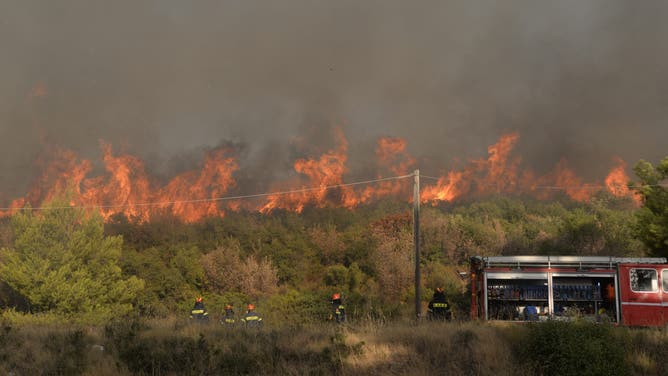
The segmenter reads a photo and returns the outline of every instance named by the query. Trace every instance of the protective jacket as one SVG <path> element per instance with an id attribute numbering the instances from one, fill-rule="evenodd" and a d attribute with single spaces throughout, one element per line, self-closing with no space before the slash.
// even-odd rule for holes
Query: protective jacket
<path id="1" fill-rule="evenodd" d="M 262 326 L 262 318 L 258 313 L 253 310 L 249 310 L 243 317 L 241 320 L 245 325 L 246 327 L 251 328 L 258 328 Z"/>
<path id="2" fill-rule="evenodd" d="M 208 313 L 202 301 L 196 301 L 194 307 L 192 308 L 190 317 L 199 320 L 203 320 L 208 319 Z"/>
<path id="3" fill-rule="evenodd" d="M 450 307 L 448 303 L 445 295 L 443 291 L 435 291 L 433 296 L 431 300 L 428 305 L 428 318 L 432 320 L 441 320 L 443 321 L 451 319 L 451 314 Z"/>
<path id="4" fill-rule="evenodd" d="M 332 318 L 338 323 L 342 323 L 346 321 L 346 315 L 345 308 L 341 301 L 341 299 L 336 299 L 332 300 Z"/>
<path id="5" fill-rule="evenodd" d="M 225 309 L 225 310 L 221 319 L 221 322 L 226 325 L 234 325 L 236 321 L 235 318 L 235 314 L 233 310 L 231 309 Z"/>

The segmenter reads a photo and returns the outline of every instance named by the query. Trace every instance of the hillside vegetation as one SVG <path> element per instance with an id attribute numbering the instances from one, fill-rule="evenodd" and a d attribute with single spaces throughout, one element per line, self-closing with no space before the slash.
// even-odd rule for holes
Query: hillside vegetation
<path id="1" fill-rule="evenodd" d="M 414 261 L 412 205 L 389 200 L 351 210 L 336 208 L 306 208 L 300 213 L 278 210 L 265 214 L 238 211 L 188 224 L 168 216 L 147 223 L 117 215 L 107 221 L 85 209 L 69 207 L 66 195 L 47 204 L 40 212 L 25 210 L 0 221 L 0 304 L 3 308 L 0 335 L 0 372 L 19 374 L 137 374 L 144 375 L 195 374 L 466 374 L 551 375 L 666 374 L 664 363 L 668 341 L 666 331 L 622 328 L 584 322 L 502 326 L 468 321 L 469 297 L 465 276 L 470 255 L 557 255 L 668 256 L 667 210 L 668 196 L 662 184 L 668 175 L 668 158 L 656 169 L 646 162 L 637 165 L 642 207 L 630 198 L 616 198 L 602 192 L 586 203 L 566 199 L 546 202 L 514 197 L 490 197 L 440 206 L 423 206 L 420 215 L 421 274 L 422 302 L 424 308 L 434 287 L 444 287 L 454 310 L 455 321 L 438 325 L 414 319 Z M 264 318 L 264 327 L 257 332 L 223 327 L 218 321 L 225 305 L 232 304 L 239 315 L 247 303 L 253 303 Z M 341 292 L 348 312 L 348 324 L 339 327 L 328 321 L 331 293 Z M 210 314 L 208 324 L 198 326 L 187 319 L 195 297 L 203 296 Z"/>
<path id="2" fill-rule="evenodd" d="M 225 304 L 233 304 L 239 312 L 248 303 L 254 303 L 270 321 L 300 323 L 321 321 L 328 315 L 330 295 L 334 292 L 342 293 L 351 320 L 370 319 L 389 320 L 414 316 L 414 260 L 412 208 L 408 203 L 386 201 L 352 211 L 339 208 L 307 208 L 301 213 L 278 211 L 268 214 L 231 212 L 222 218 L 211 218 L 198 223 L 186 224 L 169 217 L 150 222 L 138 222 L 119 216 L 104 224 L 101 218 L 78 209 L 66 209 L 57 201 L 45 213 L 22 212 L 3 222 L 2 279 L 0 302 L 6 307 L 33 314 L 55 314 L 89 322 L 100 322 L 129 313 L 145 318 L 187 316 L 195 298 L 201 295 L 213 315 L 220 314 Z M 423 206 L 421 213 L 421 261 L 423 297 L 425 306 L 434 287 L 444 286 L 459 319 L 468 313 L 467 280 L 457 273 L 468 269 L 468 257 L 475 255 L 513 255 L 520 254 L 641 256 L 646 254 L 645 245 L 634 237 L 637 207 L 631 200 L 619 199 L 602 194 L 589 203 L 547 202 L 500 197 L 440 207 Z"/>

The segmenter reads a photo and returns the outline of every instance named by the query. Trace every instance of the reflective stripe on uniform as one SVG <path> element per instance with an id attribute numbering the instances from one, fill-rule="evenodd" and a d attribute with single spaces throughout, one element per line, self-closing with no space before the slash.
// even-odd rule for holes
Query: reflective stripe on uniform
<path id="1" fill-rule="evenodd" d="M 448 306 L 448 304 L 446 303 L 433 303 L 433 307 L 436 308 L 447 308 Z"/>

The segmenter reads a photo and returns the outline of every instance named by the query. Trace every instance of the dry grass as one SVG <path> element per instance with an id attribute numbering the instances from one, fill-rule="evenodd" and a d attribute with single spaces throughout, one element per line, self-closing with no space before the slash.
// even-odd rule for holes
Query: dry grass
<path id="1" fill-rule="evenodd" d="M 0 374 L 29 375 L 70 375 L 121 376 L 130 374 L 117 366 L 115 359 L 104 350 L 104 339 L 98 328 L 90 327 L 76 327 L 41 323 L 33 325 L 25 323 L 14 326 L 4 322 L 0 336 Z"/>
<path id="2" fill-rule="evenodd" d="M 665 363 L 668 356 L 668 332 L 665 328 L 661 329 L 632 329 L 620 328 L 620 333 L 627 341 L 627 348 L 631 349 L 628 351 L 626 360 L 632 369 L 634 374 L 643 375 L 663 375 L 668 374 L 668 365 Z"/>
<path id="3" fill-rule="evenodd" d="M 107 328 L 52 325 L 5 325 L 0 331 L 0 374 L 76 374 L 102 376 L 123 375 L 275 374 L 286 375 L 427 375 L 442 374 L 465 375 L 532 375 L 531 364 L 525 359 L 520 359 L 515 351 L 528 334 L 527 326 L 518 325 L 504 326 L 477 322 L 425 323 L 400 322 L 388 324 L 371 322 L 340 326 L 328 324 L 288 328 L 274 328 L 268 326 L 258 331 L 248 331 L 241 328 L 226 328 L 218 324 L 194 325 L 183 319 L 170 317 L 138 324 L 119 322 Z M 668 333 L 664 330 L 615 328 L 612 335 L 621 339 L 627 352 L 625 361 L 632 375 L 666 375 L 665 359 L 668 354 Z"/>
<path id="4" fill-rule="evenodd" d="M 384 326 L 368 325 L 356 330 L 348 329 L 346 337 L 350 344 L 363 343 L 360 353 L 351 355 L 345 363 L 344 374 L 365 374 L 422 375 L 445 374 L 470 375 L 518 375 L 519 371 L 506 340 L 497 334 L 495 329 L 489 326 L 471 323 L 425 323 L 418 325 L 406 323 Z"/>

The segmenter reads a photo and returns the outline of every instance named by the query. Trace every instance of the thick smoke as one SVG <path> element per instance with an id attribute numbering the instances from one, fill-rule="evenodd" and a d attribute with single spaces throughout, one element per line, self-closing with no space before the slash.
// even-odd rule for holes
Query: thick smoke
<path id="1" fill-rule="evenodd" d="M 379 135 L 404 138 L 424 173 L 437 174 L 453 166 L 453 160 L 486 157 L 486 147 L 511 130 L 521 134 L 517 152 L 530 167 L 546 172 L 563 157 L 580 175 L 601 179 L 617 155 L 632 165 L 640 159 L 655 161 L 667 155 L 668 119 L 668 2 L 660 1 L 571 0 L 550 2 L 522 1 L 312 1 L 308 0 L 260 1 L 27 1 L 0 2 L 0 150 L 0 202 L 24 195 L 37 173 L 35 162 L 49 145 L 67 148 L 100 163 L 99 140 L 111 143 L 115 149 L 142 157 L 155 176 L 165 176 L 194 167 L 205 149 L 224 143 L 238 146 L 242 182 L 279 179 L 290 174 L 292 160 L 314 150 L 333 147 L 331 126 L 340 126 L 349 141 L 349 167 L 361 176 Z"/>

